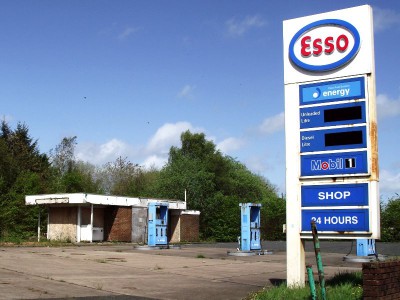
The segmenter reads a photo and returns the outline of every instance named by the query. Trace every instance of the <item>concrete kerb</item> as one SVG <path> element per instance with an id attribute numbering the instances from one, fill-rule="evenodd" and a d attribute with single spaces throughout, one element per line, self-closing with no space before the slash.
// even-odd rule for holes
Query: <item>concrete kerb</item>
<path id="1" fill-rule="evenodd" d="M 246 256 L 263 255 L 269 255 L 274 253 L 271 251 L 265 250 L 261 250 L 243 251 L 238 250 L 236 251 L 227 251 L 227 255 L 230 256 Z"/>
<path id="2" fill-rule="evenodd" d="M 176 249 L 181 249 L 181 246 L 179 245 L 167 245 L 157 246 L 139 245 L 134 245 L 133 248 L 137 250 L 159 250 Z"/>
<path id="3" fill-rule="evenodd" d="M 364 256 L 348 255 L 343 257 L 343 260 L 347 262 L 354 263 L 363 263 L 380 261 L 384 261 L 388 259 L 388 256 L 384 255 L 379 255 L 375 256 L 375 255 Z"/>

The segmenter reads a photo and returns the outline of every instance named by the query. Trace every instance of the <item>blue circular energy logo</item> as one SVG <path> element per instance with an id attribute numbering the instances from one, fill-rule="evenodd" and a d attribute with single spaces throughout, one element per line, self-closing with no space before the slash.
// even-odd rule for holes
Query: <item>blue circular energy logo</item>
<path id="1" fill-rule="evenodd" d="M 316 88 L 316 90 L 312 95 L 313 98 L 315 99 L 319 98 L 321 94 L 321 90 L 318 88 Z"/>

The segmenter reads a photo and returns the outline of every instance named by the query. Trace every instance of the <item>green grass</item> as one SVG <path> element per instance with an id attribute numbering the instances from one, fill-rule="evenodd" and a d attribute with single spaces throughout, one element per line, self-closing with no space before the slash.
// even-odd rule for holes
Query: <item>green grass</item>
<path id="1" fill-rule="evenodd" d="M 35 241 L 30 241 L 14 239 L 8 239 L 10 238 L 6 239 L 1 239 L 0 242 L 0 247 L 59 247 L 72 245 L 73 244 L 69 241 L 65 240 L 66 241 L 52 241 L 43 239 L 43 240 L 39 242 Z"/>
<path id="2" fill-rule="evenodd" d="M 326 281 L 326 298 L 329 300 L 355 300 L 362 299 L 362 272 L 355 272 L 353 273 L 340 273 L 336 275 L 331 279 Z M 286 300 L 311 299 L 311 294 L 309 286 L 306 283 L 306 286 L 301 288 L 287 288 L 286 283 L 282 283 L 281 285 L 275 287 L 269 288 L 268 287 L 258 293 L 250 295 L 247 299 L 250 300 Z M 320 289 L 318 283 L 316 283 L 317 289 L 317 299 L 322 299 Z"/>
<path id="3" fill-rule="evenodd" d="M 27 240 L 23 238 L 18 236 L 12 235 L 11 236 L 3 237 L 0 238 L 0 244 L 12 244 L 19 245 L 26 241 Z"/>

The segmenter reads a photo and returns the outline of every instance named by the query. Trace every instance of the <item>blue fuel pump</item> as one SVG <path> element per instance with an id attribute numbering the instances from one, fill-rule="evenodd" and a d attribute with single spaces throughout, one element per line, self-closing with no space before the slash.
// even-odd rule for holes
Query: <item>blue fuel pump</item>
<path id="1" fill-rule="evenodd" d="M 168 244 L 168 203 L 152 202 L 148 204 L 148 246 L 167 246 Z"/>
<path id="2" fill-rule="evenodd" d="M 375 240 L 373 239 L 357 239 L 357 256 L 365 256 L 374 255 L 376 254 L 375 245 Z"/>
<path id="3" fill-rule="evenodd" d="M 241 229 L 240 246 L 240 250 L 243 251 L 261 250 L 260 227 L 260 214 L 261 204 L 249 203 L 240 203 L 239 205 L 241 208 Z"/>

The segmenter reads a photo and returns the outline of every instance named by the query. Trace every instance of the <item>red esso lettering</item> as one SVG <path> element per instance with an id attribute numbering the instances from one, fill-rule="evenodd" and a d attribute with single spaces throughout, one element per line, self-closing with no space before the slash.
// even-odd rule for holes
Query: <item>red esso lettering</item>
<path id="1" fill-rule="evenodd" d="M 321 38 L 317 38 L 312 41 L 311 36 L 304 36 L 301 40 L 301 54 L 303 57 L 307 57 L 311 55 L 317 56 L 323 53 L 330 54 L 334 52 L 335 48 L 340 52 L 345 52 L 349 45 L 349 40 L 346 35 L 342 34 L 335 41 L 333 37 L 329 36 L 322 40 Z"/>
<path id="2" fill-rule="evenodd" d="M 336 46 L 338 50 L 338 51 L 343 52 L 347 49 L 349 44 L 349 40 L 347 36 L 343 34 L 341 35 L 340 35 L 336 41 Z"/>

